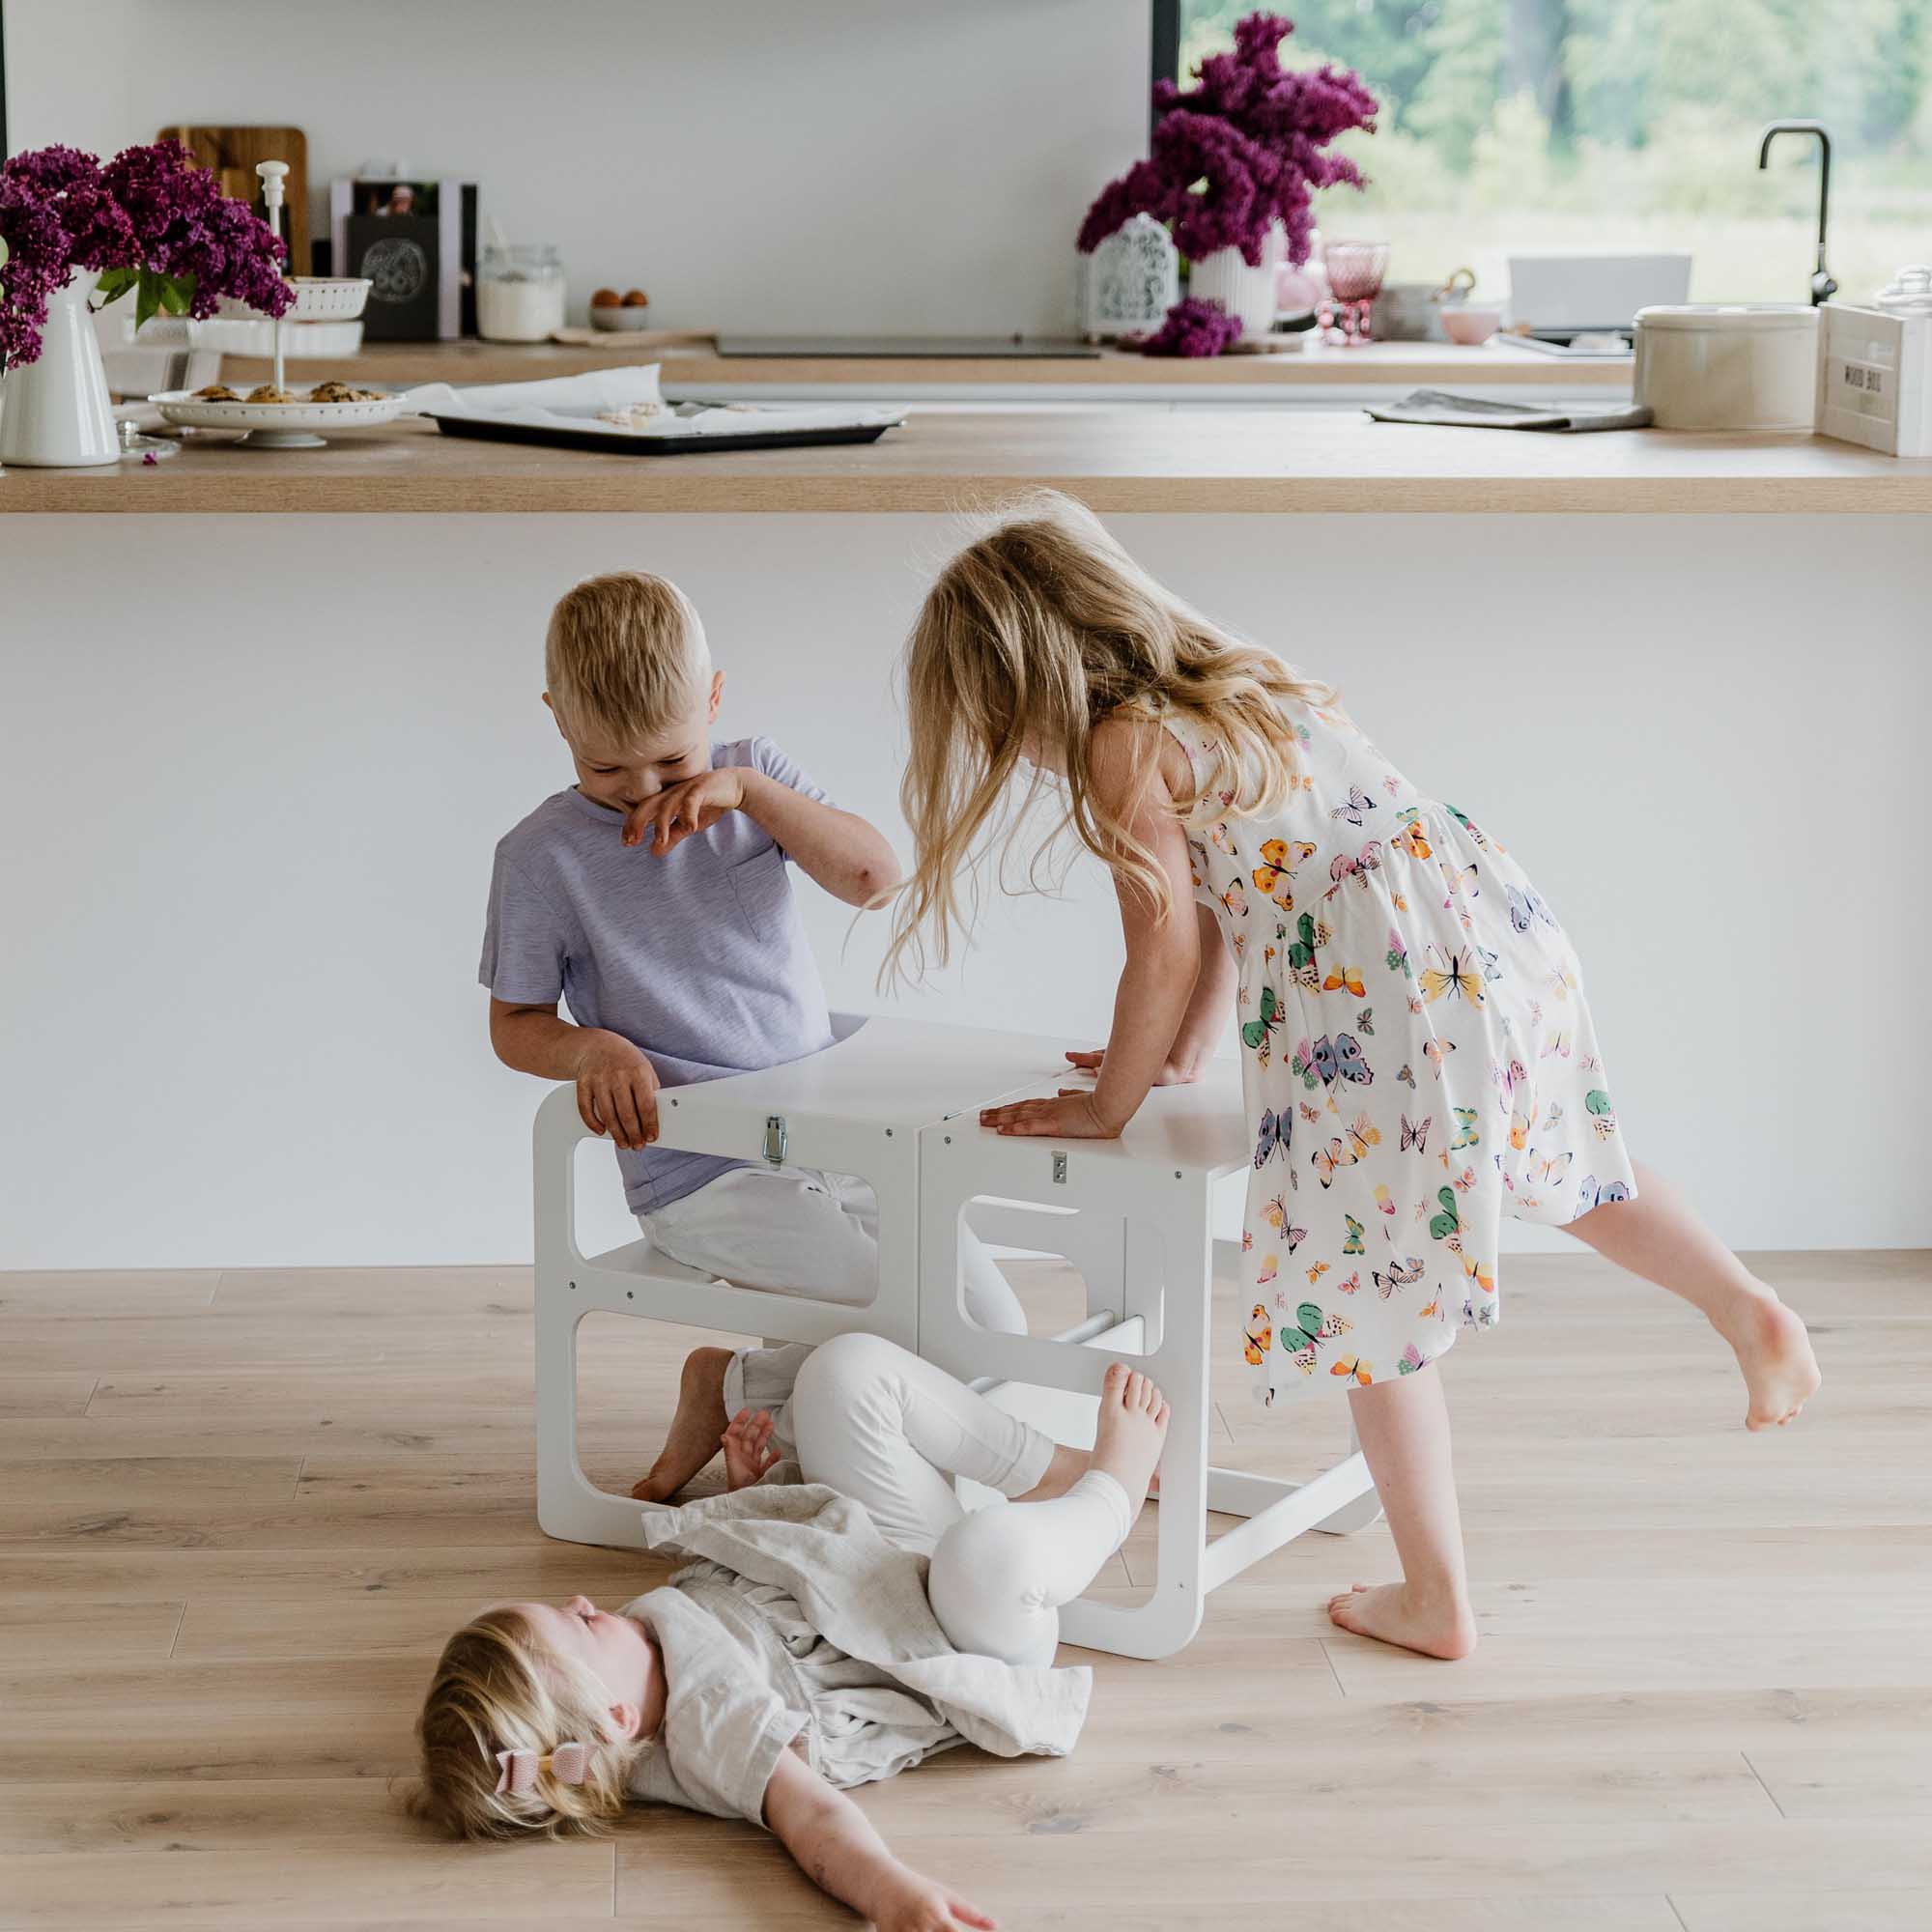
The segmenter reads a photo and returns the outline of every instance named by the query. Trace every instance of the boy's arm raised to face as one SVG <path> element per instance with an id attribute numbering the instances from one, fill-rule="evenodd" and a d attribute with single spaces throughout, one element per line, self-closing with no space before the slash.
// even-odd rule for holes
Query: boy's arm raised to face
<path id="1" fill-rule="evenodd" d="M 861 908 L 878 901 L 898 880 L 897 858 L 882 835 L 864 818 L 811 799 L 779 780 L 749 766 L 723 766 L 668 788 L 635 808 L 625 822 L 623 839 L 661 855 L 696 832 L 703 831 L 725 810 L 740 810 L 754 820 L 815 883 L 844 902 Z"/>

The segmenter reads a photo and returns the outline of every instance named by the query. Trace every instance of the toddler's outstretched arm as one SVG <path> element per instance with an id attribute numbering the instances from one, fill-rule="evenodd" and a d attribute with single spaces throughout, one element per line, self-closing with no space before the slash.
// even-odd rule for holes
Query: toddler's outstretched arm
<path id="1" fill-rule="evenodd" d="M 783 1751 L 765 1791 L 765 1820 L 809 1878 L 875 1924 L 878 1932 L 953 1932 L 961 1926 L 993 1932 L 997 1921 L 942 1886 L 916 1873 L 896 1861 L 863 1811 L 846 1794 L 833 1787 L 791 1750 Z"/>
<path id="2" fill-rule="evenodd" d="M 1167 886 L 1165 906 L 1152 901 L 1143 887 L 1118 869 L 1115 874 L 1127 958 L 1119 982 L 1113 1023 L 1094 1090 L 1065 1090 L 1057 1099 L 1024 1101 L 982 1111 L 980 1122 L 1009 1135 L 1111 1138 L 1119 1134 L 1159 1079 L 1191 1009 L 1201 974 L 1202 936 L 1193 900 L 1189 857 L 1162 751 L 1173 742 L 1159 725 L 1147 721 L 1109 720 L 1094 729 L 1092 742 L 1092 780 L 1096 800 L 1151 854 Z"/>

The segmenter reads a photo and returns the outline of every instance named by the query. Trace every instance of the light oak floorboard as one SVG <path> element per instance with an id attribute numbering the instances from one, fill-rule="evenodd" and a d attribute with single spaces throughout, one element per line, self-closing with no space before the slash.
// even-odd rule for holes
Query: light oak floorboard
<path id="1" fill-rule="evenodd" d="M 1157 1664 L 1063 1649 L 1094 1672 L 1093 1717 L 1072 1759 L 1002 1762 L 964 1748 L 859 1798 L 897 1850 L 1017 1927 L 1177 1932 L 1255 1920 L 1286 1932 L 1888 1932 L 1932 1923 L 1932 1478 L 1923 1452 L 1932 1371 L 1932 1260 L 1922 1256 L 1770 1256 L 1756 1265 L 1815 1321 L 1828 1384 L 1796 1431 L 1750 1438 L 1727 1353 L 1697 1319 L 1587 1256 L 1509 1258 L 1504 1326 L 1462 1339 L 1446 1365 L 1482 1646 L 1457 1665 L 1384 1651 L 1327 1624 L 1326 1595 L 1396 1572 L 1387 1529 L 1300 1539 L 1216 1594 L 1188 1651 Z M 447 1631 L 484 1603 L 584 1591 L 613 1605 L 664 1580 L 662 1559 L 551 1543 L 532 1520 L 529 1271 L 509 1266 L 0 1278 L 0 1926 L 383 1928 L 613 1923 L 783 1932 L 855 1925 L 753 1827 L 678 1813 L 637 1814 L 605 1845 L 455 1847 L 425 1837 L 398 1807 L 421 1685 Z M 736 1337 L 611 1317 L 584 1327 L 582 1457 L 598 1480 L 625 1487 L 656 1449 L 689 1349 Z M 1264 1416 L 1226 1350 L 1214 1365 L 1216 1462 L 1298 1478 L 1327 1466 L 1346 1447 L 1346 1406 L 1331 1395 Z M 1037 1328 L 1069 1317 L 1079 1287 L 1063 1267 L 1013 1268 Z M 1099 1587 L 1123 1602 L 1152 1578 L 1157 1512 L 1149 1511 Z M 1217 1290 L 1217 1316 L 1232 1324 L 1239 1284 Z"/>

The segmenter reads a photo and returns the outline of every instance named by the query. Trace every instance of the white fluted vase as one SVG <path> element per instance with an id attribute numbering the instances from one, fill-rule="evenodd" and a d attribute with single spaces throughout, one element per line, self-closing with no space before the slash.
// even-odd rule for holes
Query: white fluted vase
<path id="1" fill-rule="evenodd" d="M 1278 222 L 1270 227 L 1263 245 L 1263 259 L 1260 267 L 1250 266 L 1236 247 L 1223 248 L 1191 262 L 1188 292 L 1192 298 L 1215 302 L 1241 324 L 1243 339 L 1264 337 L 1271 331 L 1276 310 L 1276 271 L 1285 255 L 1286 237 Z"/>
<path id="2" fill-rule="evenodd" d="M 121 449 L 100 352 L 88 305 L 99 276 L 77 270 L 68 283 L 50 296 L 41 354 L 34 362 L 9 367 L 0 385 L 0 467 L 98 467 L 119 462 Z"/>

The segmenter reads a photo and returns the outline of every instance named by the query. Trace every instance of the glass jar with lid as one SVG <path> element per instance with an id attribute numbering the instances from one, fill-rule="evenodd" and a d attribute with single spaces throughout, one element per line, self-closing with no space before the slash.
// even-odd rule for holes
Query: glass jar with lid
<path id="1" fill-rule="evenodd" d="M 486 339 L 509 342 L 537 342 L 547 340 L 565 321 L 565 275 L 556 248 L 549 243 L 486 245 L 479 265 L 476 297 L 478 333 Z"/>

